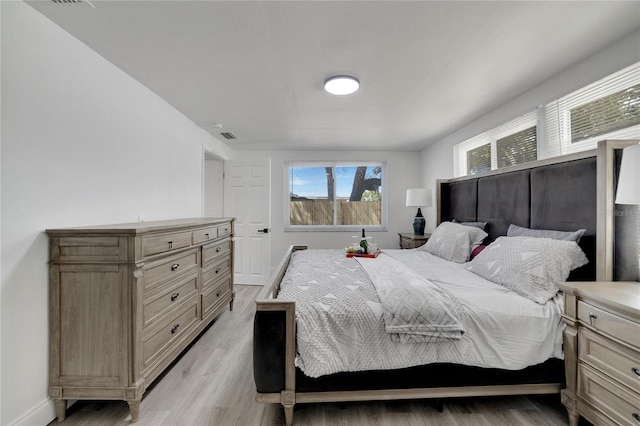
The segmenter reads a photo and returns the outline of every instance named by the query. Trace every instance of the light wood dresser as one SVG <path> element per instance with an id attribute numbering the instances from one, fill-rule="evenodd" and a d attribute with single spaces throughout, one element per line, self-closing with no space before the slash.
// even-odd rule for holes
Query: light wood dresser
<path id="1" fill-rule="evenodd" d="M 559 286 L 564 293 L 565 303 L 564 321 L 567 326 L 564 333 L 564 347 L 567 387 L 562 392 L 562 401 L 569 413 L 570 426 L 577 426 L 580 415 L 596 425 L 623 425 L 640 426 L 640 282 L 566 282 Z"/>
<path id="2" fill-rule="evenodd" d="M 50 240 L 50 397 L 56 401 L 58 421 L 65 420 L 67 400 L 92 399 L 114 399 L 128 401 L 132 422 L 137 421 L 142 397 L 147 387 L 225 308 L 227 302 L 232 310 L 234 297 L 233 284 L 233 218 L 197 218 L 91 227 L 47 230 Z"/>

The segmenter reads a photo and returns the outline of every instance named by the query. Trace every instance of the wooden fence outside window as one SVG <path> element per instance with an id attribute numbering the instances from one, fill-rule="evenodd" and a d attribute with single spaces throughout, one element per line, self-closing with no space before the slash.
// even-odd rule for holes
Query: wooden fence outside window
<path id="1" fill-rule="evenodd" d="M 335 225 L 381 225 L 381 201 L 352 201 L 340 199 L 336 201 L 337 207 L 337 222 Z M 325 200 L 311 199 L 309 200 L 290 201 L 290 225 L 334 225 L 333 221 L 333 208 L 334 202 L 331 200 Z"/>

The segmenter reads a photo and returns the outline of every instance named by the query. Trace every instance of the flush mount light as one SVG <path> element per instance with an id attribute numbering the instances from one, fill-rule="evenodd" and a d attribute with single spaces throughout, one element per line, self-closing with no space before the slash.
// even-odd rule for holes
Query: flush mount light
<path id="1" fill-rule="evenodd" d="M 347 95 L 353 93 L 359 89 L 359 81 L 355 77 L 346 75 L 337 75 L 339 76 L 334 76 L 327 79 L 324 84 L 324 88 L 328 93 L 336 95 Z"/>

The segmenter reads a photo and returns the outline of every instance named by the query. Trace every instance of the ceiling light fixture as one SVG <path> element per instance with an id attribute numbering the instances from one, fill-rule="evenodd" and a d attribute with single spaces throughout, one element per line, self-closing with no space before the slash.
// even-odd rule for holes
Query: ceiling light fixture
<path id="1" fill-rule="evenodd" d="M 339 76 L 334 76 L 327 79 L 324 84 L 324 88 L 328 93 L 336 95 L 347 95 L 356 92 L 359 88 L 360 83 L 359 83 L 358 79 L 352 76 L 344 75 L 337 75 Z"/>

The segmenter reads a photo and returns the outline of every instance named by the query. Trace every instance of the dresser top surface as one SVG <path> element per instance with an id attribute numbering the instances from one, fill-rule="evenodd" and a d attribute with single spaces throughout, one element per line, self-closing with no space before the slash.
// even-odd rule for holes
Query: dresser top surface
<path id="1" fill-rule="evenodd" d="M 135 235 L 158 231 L 178 230 L 182 228 L 186 228 L 211 225 L 215 226 L 235 220 L 235 218 L 229 217 L 223 218 L 190 218 L 155 221 L 93 226 L 52 229 L 47 229 L 46 232 L 51 236 L 74 234 L 84 234 L 88 233 L 95 234 L 131 234 Z"/>
<path id="2" fill-rule="evenodd" d="M 564 282 L 559 284 L 559 288 L 565 292 L 572 293 L 581 299 L 606 305 L 633 316 L 640 319 L 640 282 Z"/>

